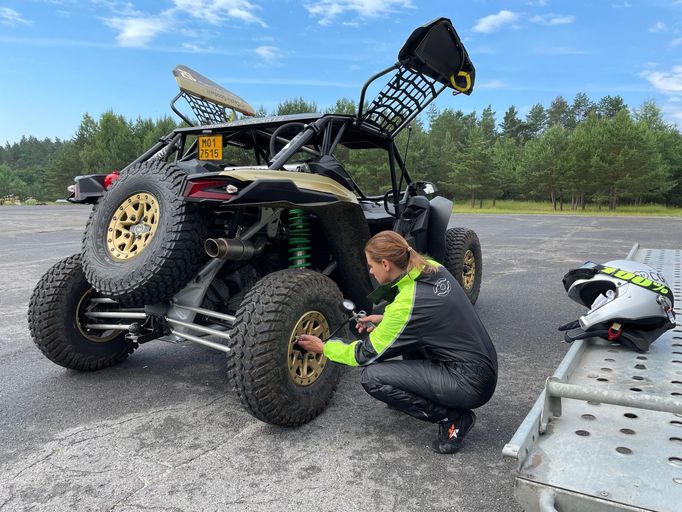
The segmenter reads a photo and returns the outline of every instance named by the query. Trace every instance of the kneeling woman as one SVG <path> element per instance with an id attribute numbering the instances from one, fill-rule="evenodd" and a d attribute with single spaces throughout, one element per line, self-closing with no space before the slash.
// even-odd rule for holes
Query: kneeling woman
<path id="1" fill-rule="evenodd" d="M 461 446 L 464 438 L 474 425 L 476 417 L 472 410 L 485 404 L 493 395 L 497 380 L 497 358 L 495 349 L 487 332 L 458 282 L 443 266 L 418 254 L 403 237 L 393 231 L 384 231 L 371 238 L 364 248 L 370 272 L 381 285 L 372 295 L 373 301 L 388 300 L 384 315 L 369 315 L 357 324 L 357 331 L 370 333 L 367 338 L 350 342 L 332 339 L 324 343 L 317 337 L 309 335 L 299 337 L 298 344 L 306 350 L 318 353 L 323 352 L 331 361 L 352 366 L 365 366 L 361 384 L 370 395 L 418 419 L 439 424 L 439 434 L 432 447 L 438 453 L 455 453 Z M 403 360 L 387 360 L 402 354 Z M 368 322 L 376 324 L 376 328 L 369 327 Z"/>

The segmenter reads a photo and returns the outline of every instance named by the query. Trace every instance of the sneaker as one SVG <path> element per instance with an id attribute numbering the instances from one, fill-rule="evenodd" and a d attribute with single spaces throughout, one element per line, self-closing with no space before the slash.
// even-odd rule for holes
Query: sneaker
<path id="1" fill-rule="evenodd" d="M 473 427 L 476 421 L 476 415 L 471 411 L 465 411 L 458 420 L 452 421 L 445 420 L 439 423 L 439 433 L 437 438 L 432 444 L 432 450 L 437 453 L 446 454 L 454 454 L 460 449 L 464 438 Z"/>

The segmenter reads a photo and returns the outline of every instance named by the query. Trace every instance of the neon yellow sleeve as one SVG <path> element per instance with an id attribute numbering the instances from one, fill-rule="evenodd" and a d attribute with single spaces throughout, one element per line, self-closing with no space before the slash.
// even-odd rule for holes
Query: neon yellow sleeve
<path id="1" fill-rule="evenodd" d="M 332 361 L 350 366 L 358 366 L 358 363 L 355 357 L 355 353 L 356 345 L 362 341 L 357 340 L 350 343 L 346 343 L 340 340 L 328 340 L 324 345 L 323 354 Z"/>

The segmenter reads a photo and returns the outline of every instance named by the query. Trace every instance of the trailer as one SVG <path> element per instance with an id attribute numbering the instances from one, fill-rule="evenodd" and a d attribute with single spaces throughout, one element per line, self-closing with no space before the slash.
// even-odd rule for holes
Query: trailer
<path id="1" fill-rule="evenodd" d="M 676 327 L 662 335 L 647 352 L 641 354 L 598 338 L 575 341 L 554 374 L 547 379 L 544 390 L 503 451 L 504 456 L 516 459 L 514 490 L 515 498 L 526 512 L 554 512 L 637 511 L 682 512 L 682 321 L 678 320 Z M 675 300 L 674 311 L 679 319 L 682 312 L 682 250 L 641 249 L 637 243 L 626 258 L 647 264 L 662 273 L 673 291 Z"/>

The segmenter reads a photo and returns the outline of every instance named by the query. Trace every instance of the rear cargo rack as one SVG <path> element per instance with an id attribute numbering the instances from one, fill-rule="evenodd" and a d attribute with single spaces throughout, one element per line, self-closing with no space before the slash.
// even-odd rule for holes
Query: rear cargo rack
<path id="1" fill-rule="evenodd" d="M 677 327 L 663 334 L 644 355 L 627 349 L 618 344 L 595 338 L 574 342 L 531 410 L 503 451 L 503 455 L 516 459 L 515 496 L 525 511 L 643 511 L 680 512 L 682 501 L 682 325 L 678 319 Z M 645 263 L 662 273 L 674 292 L 676 318 L 682 318 L 682 250 L 644 249 L 635 244 L 627 258 Z"/>

